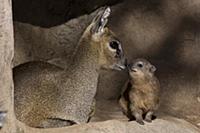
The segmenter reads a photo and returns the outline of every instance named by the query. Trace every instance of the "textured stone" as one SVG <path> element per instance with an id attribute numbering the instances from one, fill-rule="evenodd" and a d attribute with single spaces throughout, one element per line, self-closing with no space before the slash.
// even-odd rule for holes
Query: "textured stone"
<path id="1" fill-rule="evenodd" d="M 43 28 L 35 26 L 28 24 L 17 22 L 14 23 L 15 36 L 15 51 L 14 66 L 18 65 L 25 62 L 33 60 L 45 60 L 63 67 L 68 66 L 66 66 L 68 61 L 69 61 L 74 49 L 78 43 L 78 41 L 82 34 L 84 30 L 88 25 L 91 21 L 93 17 L 87 15 L 83 16 L 82 16 L 77 19 L 70 20 L 70 21 L 64 24 L 57 26 L 49 28 Z"/>
<path id="2" fill-rule="evenodd" d="M 64 133 L 64 132 L 67 133 L 134 133 L 132 132 L 139 133 L 179 133 L 177 132 L 184 133 L 199 133 L 200 131 L 199 129 L 187 122 L 181 119 L 172 118 L 171 116 L 171 118 L 167 118 L 159 119 L 156 120 L 151 123 L 145 123 L 145 125 L 143 126 L 133 121 L 133 122 L 122 121 L 116 120 L 108 120 L 110 121 L 92 123 L 81 125 L 77 125 L 67 128 L 61 128 L 56 130 L 57 132 Z M 44 131 L 46 130 L 41 131 L 44 133 L 48 132 L 49 133 L 53 133 L 55 132 L 52 128 L 52 131 L 48 130 Z M 37 133 L 37 130 L 34 132 Z"/>
<path id="3" fill-rule="evenodd" d="M 14 119 L 15 121 L 13 106 L 13 96 L 12 94 L 13 90 L 12 71 L 12 62 L 14 54 L 14 40 L 13 33 L 12 16 L 11 5 L 12 5 L 10 0 L 1 0 L 0 9 L 0 128 L 0 132 L 7 133 L 11 133 L 15 130 L 15 126 Z"/>
<path id="4" fill-rule="evenodd" d="M 69 20 L 73 18 L 75 18 L 85 14 L 89 14 L 90 13 L 99 7 L 107 5 L 112 5 L 118 3 L 123 0 L 61 0 L 57 1 L 53 0 L 25 0 L 14 0 L 13 2 L 13 6 L 14 20 L 31 24 L 43 27 L 50 27 L 63 24 L 67 22 Z"/>

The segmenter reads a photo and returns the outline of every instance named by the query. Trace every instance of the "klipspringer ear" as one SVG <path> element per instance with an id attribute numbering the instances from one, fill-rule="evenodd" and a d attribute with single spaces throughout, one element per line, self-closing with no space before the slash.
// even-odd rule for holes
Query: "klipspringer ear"
<path id="1" fill-rule="evenodd" d="M 94 18 L 92 22 L 91 33 L 94 34 L 102 34 L 104 31 L 104 29 L 108 21 L 108 18 L 110 15 L 111 10 L 110 7 L 103 7 L 97 14 L 95 18 Z"/>

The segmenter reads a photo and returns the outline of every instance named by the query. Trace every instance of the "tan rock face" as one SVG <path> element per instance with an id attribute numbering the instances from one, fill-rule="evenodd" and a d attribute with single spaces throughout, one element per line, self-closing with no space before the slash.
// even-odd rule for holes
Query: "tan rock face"
<path id="1" fill-rule="evenodd" d="M 11 7 L 12 5 L 10 0 L 2 0 L 0 6 L 0 132 L 7 133 L 11 133 L 15 131 L 15 120 L 13 106 L 13 94 L 12 96 L 14 85 L 13 87 L 12 74 L 12 61 L 14 54 L 14 44 L 13 31 L 12 18 L 12 14 Z"/>
<path id="2" fill-rule="evenodd" d="M 14 20 L 31 24 L 44 27 L 50 27 L 58 25 L 60 25 L 73 18 L 75 18 L 82 15 L 90 13 L 99 7 L 106 5 L 112 5 L 120 2 L 122 0 L 86 0 L 88 1 L 82 0 L 67 0 L 69 1 L 63 0 L 56 1 L 52 0 L 42 0 L 44 1 L 36 0 L 32 0 L 28 1 L 24 0 L 14 0 L 12 6 L 13 4 L 13 8 Z"/>
<path id="3" fill-rule="evenodd" d="M 163 1 L 145 2 L 146 1 L 135 2 L 131 1 L 118 6 L 113 15 L 110 25 L 115 33 L 121 37 L 127 57 L 131 60 L 135 58 L 142 57 L 149 59 L 157 68 L 156 74 L 161 82 L 161 104 L 159 112 L 168 113 L 189 120 L 195 124 L 199 123 L 200 117 L 200 105 L 197 100 L 200 94 L 199 84 L 200 84 L 199 54 L 200 47 L 199 43 L 200 33 L 200 29 L 199 25 L 200 23 L 198 15 L 200 11 L 197 7 L 200 7 L 199 2 L 195 1 L 188 2 L 187 0 L 182 0 L 178 2 L 167 1 Z"/>
<path id="4" fill-rule="evenodd" d="M 65 24 L 49 28 L 43 28 L 35 26 L 28 24 L 17 22 L 14 23 L 15 36 L 15 53 L 14 66 L 18 65 L 25 62 L 32 60 L 42 60 L 49 61 L 56 64 L 60 65 L 64 67 L 70 59 L 71 56 L 76 45 L 84 30 L 89 24 L 92 19 L 92 15 L 90 16 L 86 15 L 76 19 L 74 19 Z"/>
<path id="5" fill-rule="evenodd" d="M 69 129 L 64 129 L 60 128 L 59 131 L 59 132 L 74 133 L 133 133 L 131 132 L 140 133 L 178 133 L 176 132 L 185 133 L 199 133 L 200 131 L 200 130 L 195 127 L 189 123 L 183 120 L 174 118 L 168 118 L 164 119 L 158 119 L 156 120 L 152 123 L 151 124 L 145 123 L 144 127 L 140 125 L 135 122 L 130 122 L 114 120 L 109 120 L 109 121 L 93 123 L 81 125 L 78 125 L 67 128 Z M 46 133 L 44 129 L 42 133 Z M 50 132 L 48 131 L 48 133 L 52 133 Z M 52 132 L 53 133 L 53 129 Z"/>

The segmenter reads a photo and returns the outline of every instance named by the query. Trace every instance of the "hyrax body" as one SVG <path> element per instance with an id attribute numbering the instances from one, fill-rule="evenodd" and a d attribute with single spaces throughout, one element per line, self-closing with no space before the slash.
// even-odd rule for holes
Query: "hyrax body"
<path id="1" fill-rule="evenodd" d="M 45 128 L 66 126 L 67 125 L 83 123 L 87 122 L 91 114 L 94 103 L 93 103 L 97 85 L 98 75 L 98 71 L 101 67 L 109 69 L 115 69 L 120 70 L 125 68 L 123 53 L 120 42 L 116 37 L 109 29 L 105 27 L 110 13 L 110 8 L 105 8 L 99 12 L 92 22 L 87 28 L 80 39 L 78 46 L 74 53 L 72 62 L 68 68 L 64 70 L 54 65 L 40 61 L 26 63 L 14 68 L 14 82 L 15 88 L 14 92 L 15 102 L 15 111 L 17 119 L 25 123 L 30 126 Z"/>
<path id="2" fill-rule="evenodd" d="M 143 125 L 144 124 L 143 120 L 143 116 L 144 116 L 144 120 L 148 122 L 151 122 L 153 113 L 158 108 L 159 104 L 159 95 L 160 85 L 158 80 L 154 74 L 156 68 L 147 61 L 148 60 L 142 59 L 138 59 L 128 66 L 130 78 L 125 85 L 122 92 L 119 102 L 122 108 L 124 114 L 130 119 L 131 119 L 135 118 L 137 122 Z"/>

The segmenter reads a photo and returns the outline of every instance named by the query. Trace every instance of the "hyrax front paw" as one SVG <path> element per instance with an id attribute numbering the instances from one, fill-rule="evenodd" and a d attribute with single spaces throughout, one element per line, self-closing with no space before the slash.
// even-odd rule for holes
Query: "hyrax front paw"
<path id="1" fill-rule="evenodd" d="M 144 120 L 148 122 L 152 122 L 153 111 L 151 111 L 147 112 L 147 113 Z"/>
<path id="2" fill-rule="evenodd" d="M 142 119 L 136 119 L 136 122 L 140 124 L 140 125 L 144 125 L 144 123 Z"/>
<path id="3" fill-rule="evenodd" d="M 143 119 L 141 118 L 136 118 L 132 116 L 133 117 L 129 118 L 129 121 L 135 121 L 140 124 L 143 125 L 144 125 Z"/>
<path id="4" fill-rule="evenodd" d="M 151 123 L 153 121 L 149 118 L 145 118 L 144 120 L 147 122 Z"/>
<path id="5" fill-rule="evenodd" d="M 135 117 L 137 123 L 142 124 L 140 125 L 144 125 L 142 114 L 142 111 L 140 110 L 136 111 L 133 111 L 132 115 Z"/>

